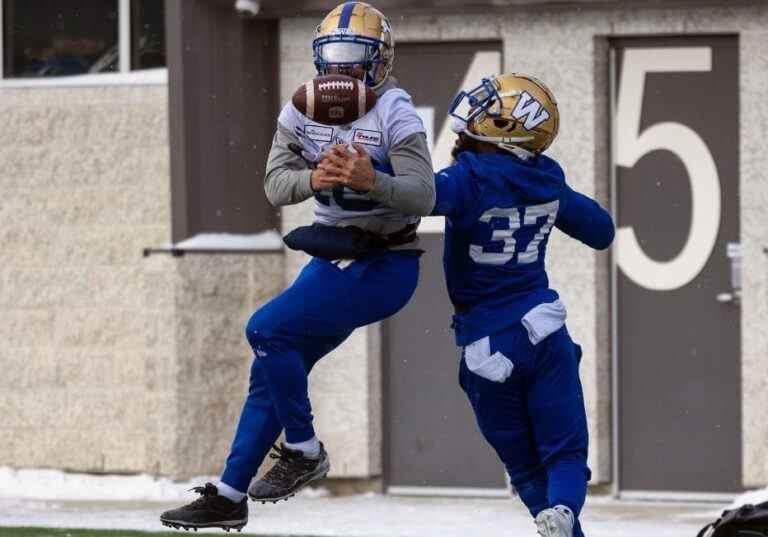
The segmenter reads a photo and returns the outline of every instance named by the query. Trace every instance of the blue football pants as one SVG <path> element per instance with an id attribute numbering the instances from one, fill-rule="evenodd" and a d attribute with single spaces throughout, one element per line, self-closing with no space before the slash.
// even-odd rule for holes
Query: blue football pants
<path id="1" fill-rule="evenodd" d="M 308 375 L 317 361 L 342 343 L 355 329 L 386 318 L 400 310 L 409 300 L 416 288 L 419 268 L 419 257 L 409 252 L 387 252 L 357 260 L 347 266 L 314 257 L 304 268 L 291 286 L 253 314 L 246 326 L 246 335 L 254 353 L 248 393 L 221 481 L 244 493 L 270 448 L 284 429 L 287 442 L 295 444 L 315 437 L 311 407 L 308 395 Z"/>
<path id="2" fill-rule="evenodd" d="M 534 517 L 542 510 L 559 505 L 569 506 L 576 518 L 573 537 L 584 537 L 578 518 L 586 498 L 587 483 L 591 476 L 587 463 L 588 433 L 583 393 L 578 371 L 582 349 L 572 341 L 565 326 L 536 345 L 532 345 L 522 324 L 518 324 L 490 337 L 490 355 L 500 352 L 515 364 L 510 377 L 503 383 L 488 380 L 470 371 L 462 358 L 460 366 L 460 384 L 468 397 L 483 435 L 496 451 L 521 499 Z"/>

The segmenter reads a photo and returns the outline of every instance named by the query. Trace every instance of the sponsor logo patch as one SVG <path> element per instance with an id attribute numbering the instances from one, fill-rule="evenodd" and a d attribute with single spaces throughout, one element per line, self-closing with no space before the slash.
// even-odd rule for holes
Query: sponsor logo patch
<path id="1" fill-rule="evenodd" d="M 379 131 L 374 131 L 362 129 L 355 129 L 353 135 L 353 142 L 363 144 L 377 146 L 381 146 L 382 140 L 382 133 Z"/>
<path id="2" fill-rule="evenodd" d="M 316 141 L 327 142 L 331 142 L 333 135 L 333 128 L 316 125 L 306 125 L 304 129 L 305 135 L 309 138 Z"/>

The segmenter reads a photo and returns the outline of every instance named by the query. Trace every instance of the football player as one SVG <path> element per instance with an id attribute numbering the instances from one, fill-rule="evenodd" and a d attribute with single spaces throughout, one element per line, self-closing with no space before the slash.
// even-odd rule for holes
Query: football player
<path id="1" fill-rule="evenodd" d="M 264 189 L 273 206 L 293 205 L 314 197 L 316 223 L 301 235 L 313 251 L 332 240 L 350 245 L 350 254 L 342 259 L 312 258 L 290 287 L 252 315 L 245 330 L 254 354 L 248 394 L 220 482 L 194 489 L 201 497 L 188 505 L 161 514 L 161 523 L 173 527 L 196 528 L 201 527 L 242 528 L 247 521 L 246 495 L 261 502 L 284 500 L 311 482 L 322 478 L 330 471 L 329 457 L 315 433 L 307 387 L 307 376 L 317 361 L 342 343 L 354 329 L 386 318 L 401 309 L 411 297 L 417 284 L 419 265 L 416 231 L 420 216 L 429 214 L 435 202 L 434 178 L 425 130 L 409 96 L 390 75 L 395 52 L 390 23 L 376 8 L 361 2 L 347 2 L 332 10 L 317 28 L 313 46 L 317 74 L 344 74 L 365 81 L 379 97 L 373 110 L 355 122 L 341 127 L 314 124 L 289 102 L 281 111 L 267 166 Z M 272 446 L 275 465 L 259 480 L 248 486 Z M 344 160 L 330 149 L 334 145 L 345 148 L 341 154 L 355 157 Z M 283 430 L 286 442 L 279 447 L 273 445 Z M 353 246 L 362 244 L 376 245 L 367 252 Z"/>
<path id="2" fill-rule="evenodd" d="M 545 537 L 584 537 L 578 518 L 584 503 L 590 471 L 587 465 L 588 432 L 584 401 L 578 370 L 582 349 L 572 341 L 565 324 L 566 308 L 549 284 L 544 262 L 552 226 L 594 249 L 607 249 L 614 237 L 613 219 L 597 202 L 569 188 L 559 163 L 543 154 L 558 133 L 559 114 L 554 96 L 539 80 L 515 73 L 483 79 L 479 87 L 458 94 L 450 109 L 458 137 L 454 150 L 455 163 L 436 175 L 437 199 L 433 214 L 446 216 L 444 262 L 448 291 L 455 308 L 454 325 L 457 344 L 462 347 L 459 383 L 468 397 L 481 432 L 500 457 L 519 496 L 533 515 L 539 534 Z"/>

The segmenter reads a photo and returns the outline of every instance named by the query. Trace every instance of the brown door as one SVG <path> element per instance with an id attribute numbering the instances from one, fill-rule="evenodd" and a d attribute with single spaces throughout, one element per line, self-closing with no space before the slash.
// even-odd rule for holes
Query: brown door
<path id="1" fill-rule="evenodd" d="M 442 222 L 427 219 L 421 227 L 434 231 L 422 234 L 422 248 L 428 251 L 422 258 L 420 282 L 415 295 L 406 307 L 383 325 L 384 355 L 384 472 L 386 483 L 391 491 L 409 487 L 446 487 L 464 489 L 496 489 L 504 493 L 505 484 L 504 471 L 496 455 L 481 437 L 468 401 L 458 385 L 458 367 L 459 353 L 450 328 L 452 309 L 447 296 L 442 265 Z M 454 136 L 445 132 L 445 120 L 450 100 L 466 82 L 476 86 L 481 77 L 498 73 L 501 66 L 500 43 L 461 43 L 415 44 L 398 44 L 394 74 L 413 97 L 429 132 L 436 168 L 447 165 Z"/>
<path id="2" fill-rule="evenodd" d="M 739 120 L 738 41 L 736 36 L 701 36 L 670 38 L 633 38 L 612 40 L 615 199 L 618 221 L 616 249 L 616 327 L 618 382 L 618 463 L 620 488 L 625 491 L 656 491 L 698 493 L 720 493 L 741 490 L 741 390 L 739 280 Z"/>

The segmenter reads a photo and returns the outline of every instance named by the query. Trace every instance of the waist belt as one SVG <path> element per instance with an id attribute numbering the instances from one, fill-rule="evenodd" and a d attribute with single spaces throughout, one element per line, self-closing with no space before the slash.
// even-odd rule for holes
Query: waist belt
<path id="1" fill-rule="evenodd" d="M 317 224 L 297 228 L 285 236 L 283 240 L 289 248 L 306 252 L 310 255 L 330 260 L 343 259 L 358 259 L 370 255 L 383 252 L 390 248 L 410 243 L 416 239 L 416 224 L 409 224 L 397 232 L 387 235 L 380 235 L 354 226 L 340 227 Z"/>
<path id="2" fill-rule="evenodd" d="M 417 237 L 417 224 L 408 224 L 403 229 L 388 235 L 383 236 L 377 235 L 377 236 L 382 238 L 386 247 L 394 247 L 410 243 L 415 241 Z"/>

